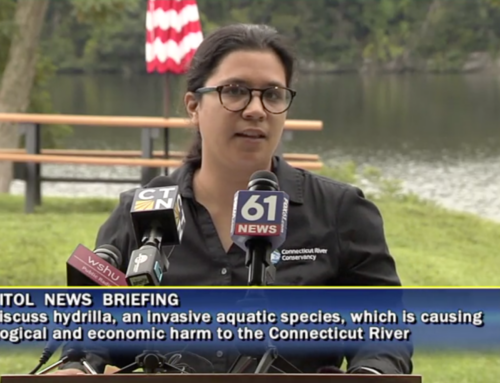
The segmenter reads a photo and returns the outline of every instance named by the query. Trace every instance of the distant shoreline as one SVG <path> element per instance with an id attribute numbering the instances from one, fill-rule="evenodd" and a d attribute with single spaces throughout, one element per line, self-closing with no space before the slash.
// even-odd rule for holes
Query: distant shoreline
<path id="1" fill-rule="evenodd" d="M 444 59 L 411 59 L 399 58 L 391 61 L 380 63 L 367 59 L 360 63 L 356 64 L 344 64 L 301 60 L 299 63 L 299 69 L 302 73 L 321 74 L 402 74 L 410 73 L 421 74 L 458 74 L 481 73 L 500 73 L 500 57 L 495 57 L 487 52 L 475 52 L 470 54 L 462 60 L 453 61 Z"/>
<path id="2" fill-rule="evenodd" d="M 348 64 L 331 62 L 323 62 L 312 60 L 299 60 L 298 65 L 298 71 L 303 74 L 329 74 L 340 75 L 344 74 L 349 75 L 355 74 L 366 75 L 390 75 L 413 74 L 455 74 L 459 75 L 476 73 L 477 74 L 493 74 L 500 73 L 500 57 L 495 57 L 487 52 L 475 52 L 468 55 L 465 59 L 454 62 L 446 59 L 406 59 L 400 58 L 390 61 L 380 63 L 367 59 L 362 62 Z M 141 71 L 117 70 L 99 71 L 87 72 L 79 68 L 58 69 L 55 74 L 69 75 L 104 74 L 129 76 L 150 74 L 145 71 Z"/>

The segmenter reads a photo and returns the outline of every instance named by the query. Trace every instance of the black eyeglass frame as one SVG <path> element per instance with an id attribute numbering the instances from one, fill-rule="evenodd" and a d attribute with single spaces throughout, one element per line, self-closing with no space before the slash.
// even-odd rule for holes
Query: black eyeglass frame
<path id="1" fill-rule="evenodd" d="M 227 110 L 233 112 L 240 112 L 246 109 L 253 99 L 252 94 L 253 91 L 257 91 L 260 93 L 259 98 L 261 102 L 262 107 L 268 112 L 272 114 L 281 114 L 285 112 L 290 108 L 297 93 L 296 91 L 290 88 L 286 87 L 276 86 L 272 86 L 265 88 L 251 88 L 243 85 L 237 84 L 223 84 L 225 85 L 203 87 L 196 89 L 195 93 L 202 94 L 209 93 L 215 91 L 219 94 L 219 100 L 222 106 Z M 245 106 L 237 110 L 229 109 L 225 106 L 222 100 L 222 90 L 229 86 L 237 86 L 248 90 L 250 96 Z M 288 105 L 283 111 L 277 112 L 273 112 L 266 108 L 263 98 L 265 92 L 270 89 L 275 89 L 277 88 L 286 90 L 290 92 L 291 96 L 290 101 Z"/>

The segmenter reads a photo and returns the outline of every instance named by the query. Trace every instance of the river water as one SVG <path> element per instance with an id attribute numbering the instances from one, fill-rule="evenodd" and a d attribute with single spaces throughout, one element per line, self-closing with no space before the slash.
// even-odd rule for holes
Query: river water
<path id="1" fill-rule="evenodd" d="M 384 175 L 402 180 L 405 189 L 436 201 L 445 207 L 469 212 L 500 221 L 500 77 L 491 75 L 393 75 L 370 77 L 354 75 L 302 75 L 295 87 L 299 92 L 288 118 L 297 119 L 318 119 L 324 121 L 324 130 L 320 132 L 295 132 L 283 142 L 285 152 L 318 153 L 328 165 L 352 160 L 359 164 L 379 167 Z M 127 78 L 116 75 L 57 76 L 51 83 L 51 94 L 57 112 L 70 114 L 160 116 L 163 112 L 164 77 L 154 74 Z M 73 134 L 66 138 L 64 145 L 69 148 L 110 149 L 140 149 L 140 134 L 138 130 L 124 128 L 88 127 L 75 127 Z M 80 195 L 115 196 L 122 190 L 136 186 L 136 184 L 79 184 L 48 183 L 43 186 L 44 195 Z M 44 166 L 43 173 L 47 175 L 75 174 L 93 177 L 139 177 L 139 169 L 123 168 L 110 169 L 99 167 Z M 182 116 L 183 78 L 174 78 L 170 84 L 170 109 L 173 116 Z M 171 137 L 173 150 L 183 150 L 190 138 L 189 132 L 174 128 Z M 12 186 L 12 193 L 23 193 L 23 182 L 15 181 Z M 162 143 L 158 140 L 158 150 Z"/>

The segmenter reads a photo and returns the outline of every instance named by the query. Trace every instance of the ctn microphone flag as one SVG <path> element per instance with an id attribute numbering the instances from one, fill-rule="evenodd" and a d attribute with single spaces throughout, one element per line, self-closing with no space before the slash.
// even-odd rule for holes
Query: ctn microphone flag
<path id="1" fill-rule="evenodd" d="M 182 199 L 178 187 L 170 177 L 160 176 L 151 181 L 147 188 L 137 190 L 132 204 L 131 215 L 136 239 L 140 249 L 132 251 L 126 277 L 130 285 L 141 286 L 160 285 L 164 274 L 169 268 L 168 255 L 162 254 L 162 247 L 169 246 L 175 246 L 181 242 L 186 222 L 182 206 Z"/>
<path id="2" fill-rule="evenodd" d="M 171 178 L 167 176 L 161 176 L 152 180 L 150 184 L 145 188 L 136 191 L 132 205 L 131 214 L 135 235 L 137 242 L 140 246 L 150 237 L 155 228 L 161 228 L 161 246 L 180 244 L 182 237 L 185 224 L 185 218 L 182 206 L 182 199 L 179 192 L 179 188 Z"/>

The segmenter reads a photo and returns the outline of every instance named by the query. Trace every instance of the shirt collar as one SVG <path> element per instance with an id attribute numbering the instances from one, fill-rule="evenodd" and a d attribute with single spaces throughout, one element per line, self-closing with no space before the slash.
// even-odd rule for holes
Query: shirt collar
<path id="1" fill-rule="evenodd" d="M 299 204 L 303 204 L 304 188 L 304 181 L 305 175 L 303 171 L 292 167 L 280 156 L 274 156 L 273 161 L 272 172 L 277 176 L 280 188 L 280 189 L 288 194 L 291 203 Z M 171 176 L 176 181 L 179 186 L 181 196 L 185 198 L 194 198 L 193 187 L 193 176 L 197 166 L 191 163 L 185 163 L 174 172 Z"/>

